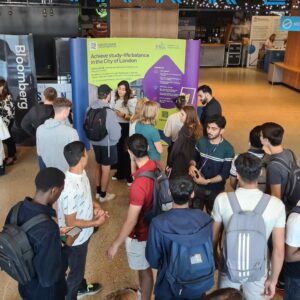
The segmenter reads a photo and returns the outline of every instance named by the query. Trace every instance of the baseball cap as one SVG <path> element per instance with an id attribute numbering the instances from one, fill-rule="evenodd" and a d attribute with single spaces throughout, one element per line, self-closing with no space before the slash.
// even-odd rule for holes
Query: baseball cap
<path id="1" fill-rule="evenodd" d="M 108 95 L 112 90 L 108 85 L 104 84 L 102 86 L 101 84 L 98 88 L 98 96 L 100 97 L 104 97 Z"/>

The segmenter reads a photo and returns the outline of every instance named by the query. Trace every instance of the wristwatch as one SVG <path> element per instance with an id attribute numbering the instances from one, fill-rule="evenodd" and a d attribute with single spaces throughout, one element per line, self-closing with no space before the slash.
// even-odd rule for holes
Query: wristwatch
<path id="1" fill-rule="evenodd" d="M 207 179 L 207 184 L 210 184 L 211 183 L 211 179 Z"/>

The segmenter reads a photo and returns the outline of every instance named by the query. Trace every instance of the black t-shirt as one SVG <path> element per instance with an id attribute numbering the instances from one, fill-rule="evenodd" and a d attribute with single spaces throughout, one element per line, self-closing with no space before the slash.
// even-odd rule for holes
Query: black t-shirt
<path id="1" fill-rule="evenodd" d="M 222 115 L 222 111 L 220 103 L 214 98 L 213 98 L 203 107 L 203 111 L 201 115 L 200 121 L 203 127 L 204 128 L 205 128 L 205 124 L 208 117 L 215 115 Z"/>

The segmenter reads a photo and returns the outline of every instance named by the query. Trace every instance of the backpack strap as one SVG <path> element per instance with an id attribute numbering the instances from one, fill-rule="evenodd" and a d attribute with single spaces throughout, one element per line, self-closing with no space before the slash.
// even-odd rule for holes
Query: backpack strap
<path id="1" fill-rule="evenodd" d="M 45 221 L 51 220 L 50 219 L 50 217 L 48 215 L 44 214 L 39 214 L 29 220 L 22 225 L 21 227 L 24 232 L 28 232 L 30 229 L 39 224 Z"/>
<path id="2" fill-rule="evenodd" d="M 13 207 L 11 216 L 9 220 L 10 224 L 14 224 L 17 225 L 18 213 L 19 215 L 19 209 L 21 205 L 24 202 L 22 201 L 19 202 Z"/>
<path id="3" fill-rule="evenodd" d="M 227 193 L 227 194 L 229 201 L 230 204 L 233 212 L 235 215 L 235 213 L 239 213 L 242 210 L 238 201 L 238 199 L 235 192 L 231 192 Z"/>
<path id="4" fill-rule="evenodd" d="M 293 213 L 297 213 L 300 214 L 300 206 L 295 206 L 289 213 L 289 214 Z"/>
<path id="5" fill-rule="evenodd" d="M 268 204 L 271 197 L 271 196 L 267 194 L 263 194 L 263 195 L 260 200 L 256 206 L 254 210 L 254 212 L 260 215 L 262 215 Z"/>
<path id="6" fill-rule="evenodd" d="M 153 174 L 155 173 L 150 171 L 146 171 L 144 172 L 140 172 L 142 173 L 138 174 L 137 178 L 140 177 L 145 177 L 155 180 L 156 178 L 155 174 Z"/>

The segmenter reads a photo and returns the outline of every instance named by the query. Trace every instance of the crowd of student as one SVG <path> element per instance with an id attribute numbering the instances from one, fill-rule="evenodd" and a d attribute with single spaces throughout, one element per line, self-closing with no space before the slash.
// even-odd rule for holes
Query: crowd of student
<path id="1" fill-rule="evenodd" d="M 88 159 L 88 154 L 69 118 L 71 101 L 58 97 L 54 88 L 47 88 L 44 92 L 44 101 L 31 109 L 23 119 L 22 126 L 27 133 L 35 137 L 40 170 L 35 180 L 36 192 L 33 198 L 26 197 L 20 207 L 17 222 L 19 226 L 40 213 L 48 215 L 50 219 L 29 230 L 26 234 L 35 253 L 33 262 L 37 274 L 28 284 L 19 284 L 19 291 L 22 299 L 77 299 L 83 296 L 98 293 L 101 289 L 101 283 L 88 284 L 84 277 L 85 267 L 89 241 L 95 228 L 101 226 L 109 216 L 101 207 L 101 203 L 113 200 L 117 195 L 108 192 L 111 167 L 116 168 L 112 180 L 126 180 L 130 187 L 128 212 L 125 222 L 107 251 L 108 258 L 113 259 L 124 241 L 130 269 L 137 270 L 140 288 L 137 293 L 138 299 L 150 300 L 153 290 L 153 268 L 158 270 L 154 291 L 155 299 L 225 299 L 204 294 L 214 285 L 214 264 L 219 270 L 219 288 L 234 288 L 228 299 L 241 299 L 240 290 L 246 300 L 273 298 L 279 278 L 285 284 L 284 300 L 300 300 L 300 216 L 294 207 L 300 205 L 286 193 L 291 179 L 291 168 L 295 169 L 296 163 L 293 152 L 282 147 L 284 129 L 278 124 L 269 122 L 252 128 L 249 137 L 250 147 L 247 152 L 235 156 L 234 148 L 223 136 L 226 125 L 220 103 L 213 97 L 211 88 L 205 85 L 198 88 L 198 100 L 201 112 L 186 103 L 184 94 L 173 100 L 178 111 L 168 117 L 163 134 L 170 140 L 166 167 L 159 163 L 163 149 L 159 132 L 155 125 L 160 105 L 147 99 L 136 99 L 127 81 L 121 81 L 114 93 L 108 85 L 99 85 L 98 97 L 88 109 L 86 115 L 100 111 L 105 122 L 105 135 L 99 140 L 91 139 L 96 161 L 96 192 L 94 197 L 85 169 Z M 148 176 L 162 168 L 166 170 L 174 208 L 157 216 L 148 222 L 145 215 L 152 209 L 157 182 Z M 260 240 L 255 236 L 257 244 L 252 244 L 252 233 L 230 240 L 230 232 L 244 229 L 238 227 L 251 211 L 250 223 L 262 231 Z M 257 260 L 254 248 L 262 249 L 263 261 Z M 224 193 L 228 177 L 234 192 Z M 200 264 L 204 274 L 193 278 Z M 2 88 L 0 102 L 1 106 L 3 95 L 9 96 L 9 92 Z M 68 234 L 70 228 L 79 228 L 75 235 Z M 5 223 L 11 223 L 12 208 Z M 14 155 L 8 153 L 8 165 Z M 57 223 L 51 218 L 57 215 Z"/>

